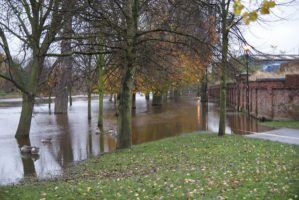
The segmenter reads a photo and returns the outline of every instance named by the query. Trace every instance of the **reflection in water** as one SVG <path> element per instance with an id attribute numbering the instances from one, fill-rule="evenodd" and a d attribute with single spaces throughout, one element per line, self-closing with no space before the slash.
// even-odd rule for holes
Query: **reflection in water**
<path id="1" fill-rule="evenodd" d="M 59 144 L 56 149 L 58 151 L 54 152 L 57 154 L 58 158 L 58 162 L 59 162 L 61 166 L 63 166 L 67 163 L 73 161 L 74 159 L 72 148 L 72 142 L 71 144 L 72 139 L 70 131 L 70 128 L 68 119 L 68 115 L 60 114 L 58 115 L 54 115 L 56 120 L 57 127 L 59 127 L 59 131 L 62 133 L 63 133 L 60 137 L 58 141 Z"/>
<path id="2" fill-rule="evenodd" d="M 39 159 L 39 155 L 35 154 L 33 155 L 29 153 L 21 153 L 20 151 L 21 159 L 23 164 L 23 168 L 24 176 L 33 175 L 35 174 L 35 170 L 34 161 L 38 160 Z M 22 138 L 20 139 L 16 139 L 19 148 L 20 148 L 25 145 L 30 146 L 31 146 L 31 143 L 29 138 Z"/>
<path id="3" fill-rule="evenodd" d="M 204 102 L 200 102 L 199 98 L 196 103 L 197 115 L 197 130 L 202 131 L 207 131 L 208 129 L 207 117 L 208 115 L 208 103 Z"/>
<path id="4" fill-rule="evenodd" d="M 197 123 L 198 127 L 201 127 L 201 106 L 200 101 L 198 98 L 196 106 L 197 108 Z"/>
<path id="5" fill-rule="evenodd" d="M 25 176 L 36 176 L 40 179 L 48 178 L 59 175 L 63 173 L 64 168 L 75 162 L 83 160 L 93 156 L 98 156 L 105 152 L 113 151 L 116 147 L 116 138 L 108 134 L 96 134 L 98 105 L 96 100 L 92 100 L 92 120 L 88 123 L 87 116 L 87 102 L 81 99 L 74 102 L 67 115 L 49 115 L 47 105 L 41 104 L 35 106 L 32 124 L 30 140 L 21 140 L 16 142 L 14 135 L 20 113 L 20 107 L 13 106 L 9 107 L 0 107 L 0 184 L 6 184 L 15 183 Z M 210 103 L 202 104 L 199 100 L 191 99 L 183 99 L 172 102 L 171 101 L 158 108 L 151 106 L 151 102 L 145 100 L 144 96 L 136 95 L 136 107 L 134 111 L 132 122 L 132 136 L 133 144 L 137 144 L 185 133 L 196 131 L 218 131 L 219 116 L 217 105 Z M 254 132 L 267 130 L 267 128 L 261 126 L 253 119 L 241 113 L 228 112 L 226 131 L 232 133 L 244 134 L 248 131 Z M 116 129 L 116 120 L 114 108 L 114 104 L 105 98 L 104 101 L 104 130 L 112 132 Z M 19 150 L 19 146 L 25 144 L 40 147 L 40 153 L 39 157 L 33 157 L 29 155 L 22 155 Z M 43 144 L 41 140 L 48 137 L 52 137 L 51 143 L 47 144 Z"/>
<path id="6" fill-rule="evenodd" d="M 207 115 L 208 109 L 208 103 L 206 102 L 202 103 L 198 102 L 198 106 L 200 111 L 200 119 L 199 117 L 200 123 L 199 130 L 205 131 L 208 130 L 207 116 L 209 115 Z"/>

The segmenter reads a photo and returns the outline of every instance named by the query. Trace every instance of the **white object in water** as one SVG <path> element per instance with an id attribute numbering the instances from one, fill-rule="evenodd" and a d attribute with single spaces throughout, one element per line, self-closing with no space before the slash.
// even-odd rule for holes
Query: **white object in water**
<path id="1" fill-rule="evenodd" d="M 51 143 L 52 138 L 48 138 L 50 137 L 43 139 L 40 141 L 43 143 Z"/>
<path id="2" fill-rule="evenodd" d="M 25 153 L 38 154 L 39 150 L 39 148 L 34 146 L 32 146 L 34 147 L 25 145 L 23 146 L 22 146 L 20 150 L 21 150 L 22 153 Z"/>

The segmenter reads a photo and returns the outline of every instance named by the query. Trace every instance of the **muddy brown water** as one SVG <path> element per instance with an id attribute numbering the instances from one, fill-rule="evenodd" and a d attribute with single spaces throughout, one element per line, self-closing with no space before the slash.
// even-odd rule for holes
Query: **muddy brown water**
<path id="1" fill-rule="evenodd" d="M 14 136 L 17 126 L 21 109 L 19 99 L 10 99 L 0 100 L 0 185 L 14 184 L 28 176 L 35 176 L 40 179 L 46 179 L 55 177 L 63 174 L 65 168 L 73 164 L 94 156 L 99 156 L 103 153 L 113 151 L 116 147 L 116 138 L 113 136 L 116 128 L 116 120 L 114 108 L 114 104 L 108 101 L 108 97 L 104 99 L 104 130 L 112 134 L 96 134 L 98 104 L 96 99 L 92 99 L 92 119 L 89 123 L 87 119 L 87 103 L 84 97 L 75 98 L 75 100 L 67 115 L 48 115 L 48 104 L 39 104 L 35 106 L 30 137 L 28 140 L 16 140 Z M 213 103 L 203 105 L 197 98 L 183 98 L 178 101 L 169 101 L 161 107 L 152 107 L 151 102 L 146 101 L 144 96 L 137 95 L 136 103 L 136 107 L 133 111 L 132 127 L 133 131 L 132 135 L 133 145 L 186 133 L 197 131 L 209 131 L 216 132 L 218 129 L 219 117 L 217 105 Z M 247 134 L 250 132 L 261 132 L 269 130 L 269 128 L 259 125 L 256 120 L 242 113 L 228 111 L 227 116 L 226 132 L 230 134 Z M 20 153 L 19 147 L 25 144 L 40 147 L 39 155 L 33 156 L 27 155 Z M 52 139 L 50 144 L 43 144 L 41 140 L 50 136 Z"/>

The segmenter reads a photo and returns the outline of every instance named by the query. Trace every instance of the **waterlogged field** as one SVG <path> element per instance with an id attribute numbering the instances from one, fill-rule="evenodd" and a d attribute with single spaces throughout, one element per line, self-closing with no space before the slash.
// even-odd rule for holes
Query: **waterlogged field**
<path id="1" fill-rule="evenodd" d="M 116 143 L 116 139 L 113 135 L 116 131 L 116 126 L 117 122 L 115 112 L 114 103 L 109 101 L 108 96 L 104 100 L 104 130 L 113 134 L 97 134 L 97 126 L 98 104 L 97 99 L 92 100 L 92 119 L 88 122 L 87 113 L 87 102 L 83 96 L 78 96 L 73 100 L 73 105 L 69 110 L 68 115 L 59 115 L 49 114 L 47 104 L 40 103 L 35 106 L 31 129 L 30 138 L 27 140 L 16 140 L 14 136 L 17 127 L 21 109 L 20 107 L 21 99 L 4 99 L 0 100 L 0 168 L 0 185 L 12 184 L 16 184 L 24 178 L 35 176 L 40 179 L 52 178 L 54 176 L 60 176 L 68 166 L 86 159 L 99 156 L 103 153 L 115 150 Z M 196 131 L 204 131 L 215 132 L 218 130 L 219 118 L 218 110 L 216 104 L 211 103 L 207 104 L 201 104 L 199 100 L 191 97 L 182 98 L 177 102 L 170 100 L 161 107 L 157 107 L 151 106 L 151 102 L 145 100 L 144 96 L 136 95 L 136 109 L 133 110 L 132 127 L 132 140 L 133 144 L 138 144 Z M 227 133 L 245 134 L 251 131 L 256 132 L 261 132 L 272 129 L 267 127 L 259 125 L 257 121 L 242 113 L 228 112 L 226 128 Z M 25 144 L 40 147 L 40 152 L 39 156 L 25 156 L 20 153 L 20 146 Z M 52 138 L 51 144 L 45 144 L 41 141 L 47 137 Z"/>
<path id="2" fill-rule="evenodd" d="M 22 185 L 12 186 L 4 186 L 0 188 L 0 199 L 122 199 L 272 199 L 297 199 L 299 195 L 299 146 L 283 144 L 279 143 L 246 138 L 239 136 L 227 136 L 220 138 L 213 134 L 199 134 L 195 133 L 134 146 L 130 149 L 122 150 L 107 154 L 99 158 L 90 159 L 72 168 L 62 177 L 56 180 L 40 182 L 33 180 L 27 180 Z"/>

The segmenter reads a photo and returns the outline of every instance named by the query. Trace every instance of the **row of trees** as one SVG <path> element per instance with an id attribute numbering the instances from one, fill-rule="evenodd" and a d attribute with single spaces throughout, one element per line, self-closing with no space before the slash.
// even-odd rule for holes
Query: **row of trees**
<path id="1" fill-rule="evenodd" d="M 157 94 L 191 84 L 197 84 L 204 79 L 208 67 L 213 63 L 220 63 L 221 73 L 221 109 L 219 135 L 224 135 L 225 115 L 226 76 L 229 57 L 229 38 L 244 40 L 238 28 L 240 24 L 255 20 L 259 10 L 273 7 L 273 3 L 263 4 L 255 10 L 246 14 L 242 11 L 244 7 L 240 1 L 222 0 L 188 0 L 184 1 L 174 0 L 168 1 L 158 0 L 24 0 L 1 0 L 0 29 L 0 45 L 4 57 L 0 73 L 0 77 L 12 82 L 23 94 L 23 101 L 21 114 L 16 137 L 29 137 L 30 127 L 35 98 L 45 89 L 50 97 L 54 87 L 55 99 L 55 113 L 66 113 L 68 105 L 68 96 L 71 96 L 72 87 L 75 81 L 84 80 L 89 96 L 96 90 L 99 95 L 99 112 L 98 125 L 101 130 L 103 123 L 103 93 L 118 93 L 118 148 L 130 147 L 132 142 L 131 133 L 131 124 L 132 94 L 137 91 L 147 92 L 152 91 Z"/>

